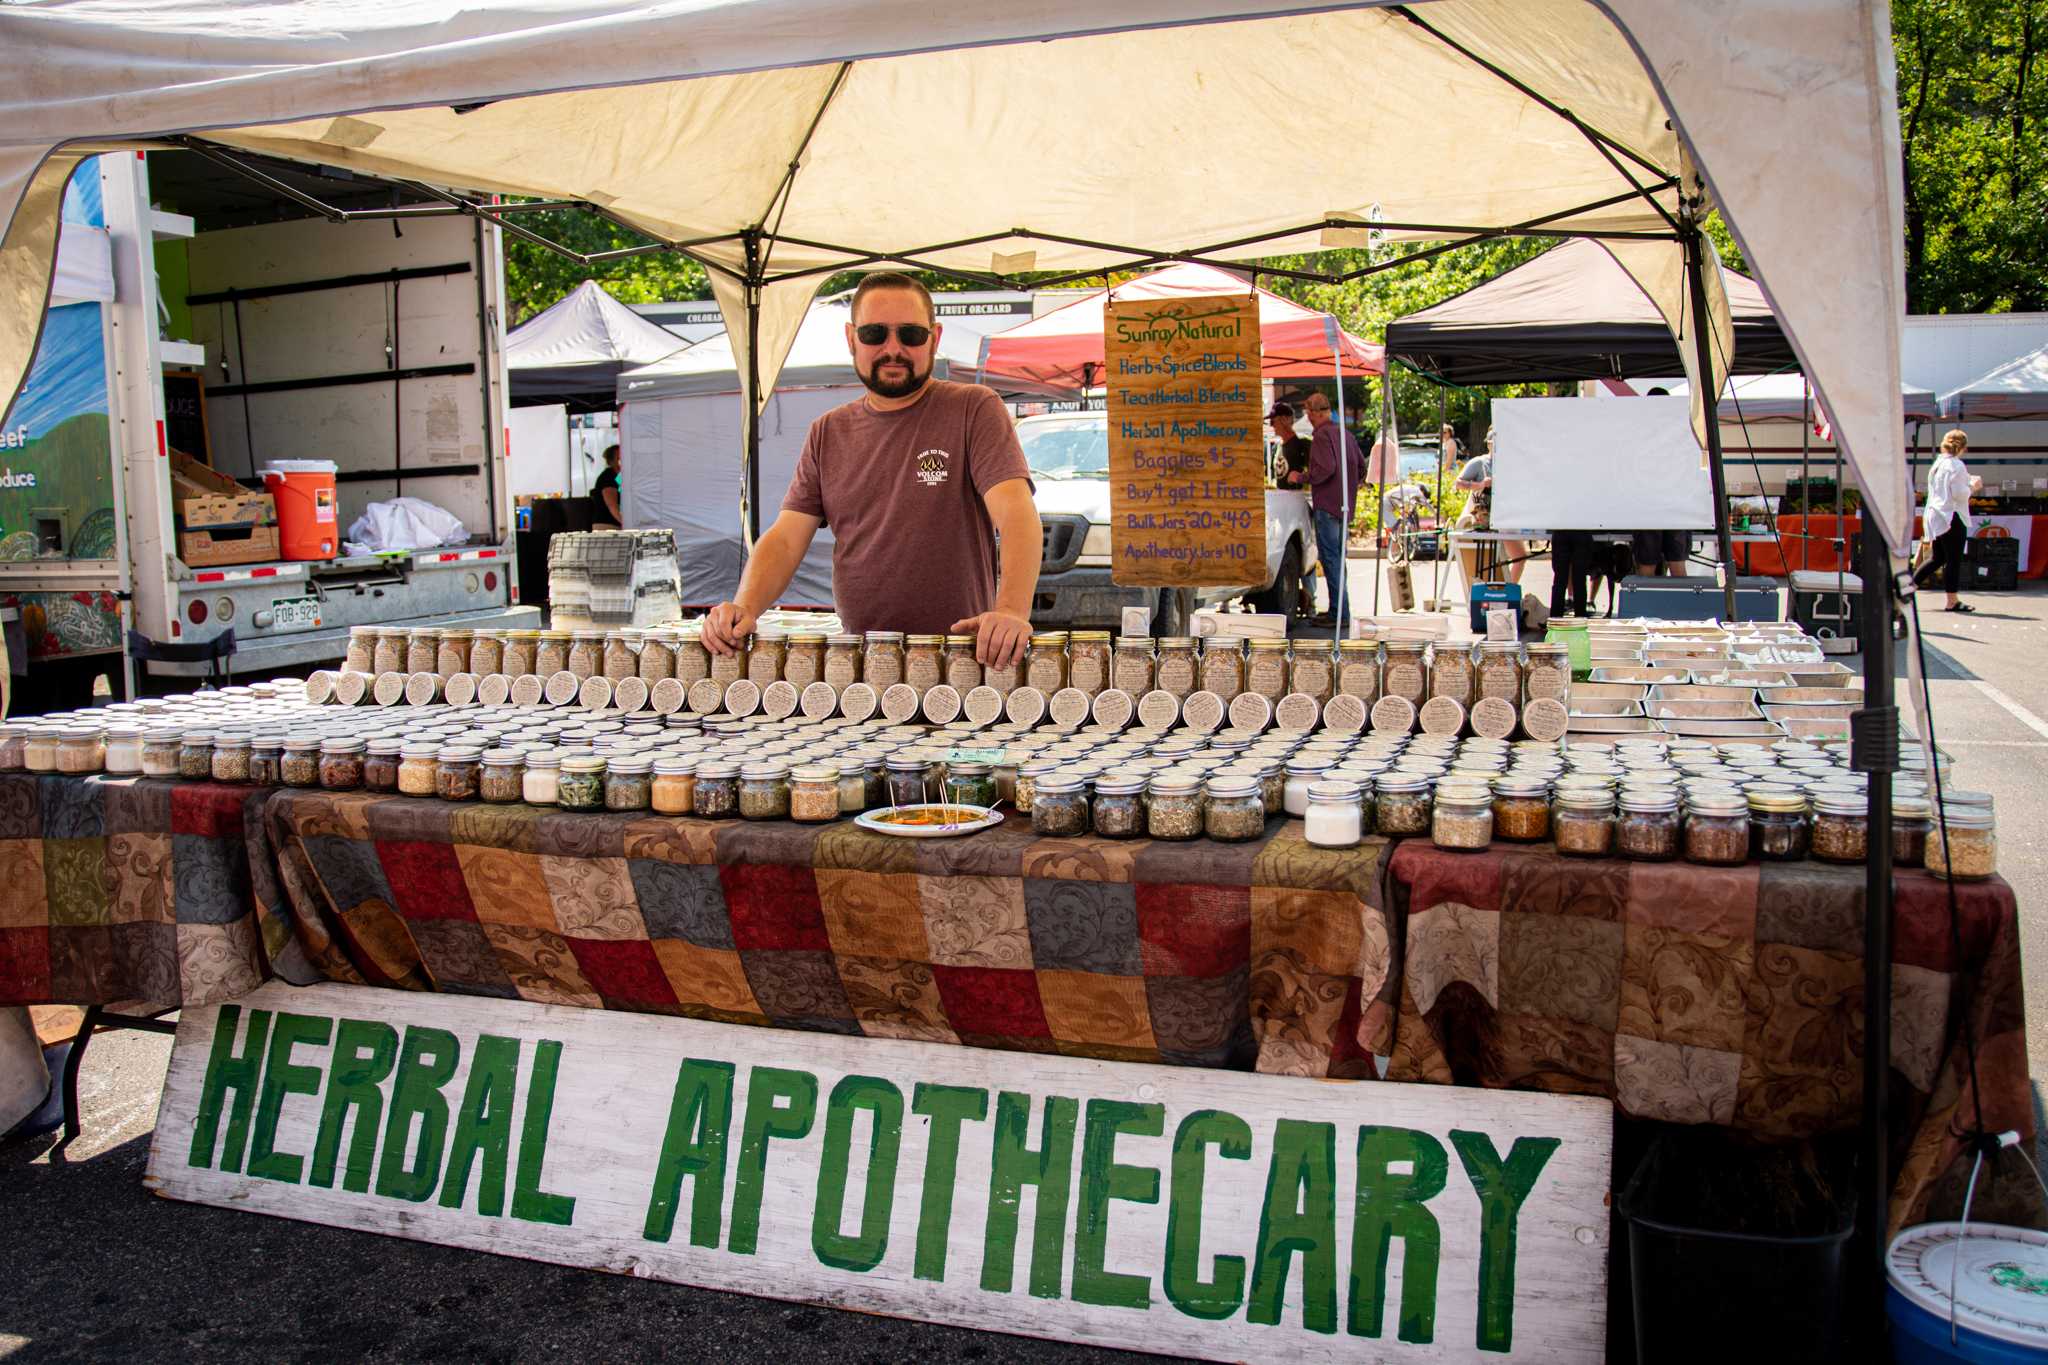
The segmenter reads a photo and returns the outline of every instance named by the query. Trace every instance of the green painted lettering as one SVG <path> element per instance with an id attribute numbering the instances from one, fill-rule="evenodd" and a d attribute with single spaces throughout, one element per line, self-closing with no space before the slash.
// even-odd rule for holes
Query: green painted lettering
<path id="1" fill-rule="evenodd" d="M 333 1187 L 344 1121 L 354 1112 L 347 1162 L 343 1172 L 343 1188 L 356 1193 L 368 1192 L 374 1162 L 376 1139 L 383 1111 L 382 1083 L 390 1074 L 398 1051 L 398 1034 L 387 1023 L 343 1018 L 336 1032 L 309 1182 L 320 1189 Z"/>
<path id="2" fill-rule="evenodd" d="M 1184 1314 L 1202 1320 L 1225 1320 L 1234 1314 L 1243 1302 L 1245 1290 L 1245 1260 L 1239 1256 L 1217 1256 L 1213 1279 L 1201 1279 L 1201 1224 L 1204 1201 L 1207 1147 L 1214 1145 L 1220 1158 L 1249 1160 L 1253 1140 L 1250 1128 L 1240 1117 L 1223 1111 L 1203 1110 L 1190 1113 L 1178 1126 L 1173 1145 L 1163 1290 L 1167 1299 Z"/>
<path id="3" fill-rule="evenodd" d="M 1399 1340 L 1414 1343 L 1432 1342 L 1441 1240 L 1439 1224 L 1425 1203 L 1445 1189 L 1449 1157 L 1440 1143 L 1428 1133 L 1402 1128 L 1361 1125 L 1357 1145 L 1357 1183 L 1349 1291 L 1348 1332 L 1377 1339 L 1381 1334 L 1391 1242 L 1397 1237 L 1403 1241 L 1402 1296 L 1398 1327 Z M 1394 1173 L 1391 1166 L 1404 1163 L 1410 1168 L 1407 1174 Z"/>
<path id="4" fill-rule="evenodd" d="M 865 1272 L 879 1264 L 886 1253 L 900 1149 L 904 1103 L 898 1087 L 881 1078 L 848 1075 L 835 1086 L 829 1099 L 812 1234 L 814 1251 L 821 1262 L 834 1267 Z M 871 1114 L 873 1127 L 858 1234 L 847 1236 L 842 1231 L 854 1114 L 863 1108 Z"/>
<path id="5" fill-rule="evenodd" d="M 1039 1148 L 1033 1152 L 1026 1144 L 1031 1096 L 1002 1090 L 996 1106 L 981 1288 L 993 1292 L 1009 1292 L 1012 1287 L 1022 1188 L 1029 1184 L 1037 1189 L 1028 1289 L 1034 1297 L 1060 1297 L 1067 1214 L 1070 1202 L 1075 1129 L 1079 1106 L 1075 1098 L 1046 1096 Z"/>
<path id="6" fill-rule="evenodd" d="M 1281 1118 L 1276 1124 L 1247 1313 L 1248 1322 L 1275 1326 L 1280 1322 L 1292 1261 L 1299 1254 L 1303 1271 L 1303 1326 L 1315 1332 L 1336 1333 L 1335 1126 Z"/>
<path id="7" fill-rule="evenodd" d="M 735 1253 L 752 1255 L 757 1248 L 769 1142 L 776 1137 L 795 1141 L 809 1135 L 815 1118 L 818 1083 L 811 1073 L 757 1066 L 750 1073 L 734 1194 L 733 1212 L 728 1248 Z"/>
<path id="8" fill-rule="evenodd" d="M 913 1112 L 930 1120 L 913 1275 L 917 1278 L 941 1282 L 945 1274 L 956 1179 L 960 1133 L 964 1121 L 982 1121 L 988 1113 L 987 1090 L 919 1083 L 913 1092 Z"/>
<path id="9" fill-rule="evenodd" d="M 523 1221 L 558 1226 L 570 1225 L 576 1199 L 543 1190 L 541 1186 L 562 1044 L 555 1040 L 542 1040 L 536 1043 L 534 1067 L 522 1120 L 512 1204 L 512 1217 Z"/>
<path id="10" fill-rule="evenodd" d="M 1512 1348 L 1518 1213 L 1546 1164 L 1562 1143 L 1556 1138 L 1516 1138 L 1506 1161 L 1502 1162 L 1490 1138 L 1484 1133 L 1452 1130 L 1449 1135 L 1481 1203 L 1481 1231 L 1477 1341 L 1480 1349 L 1506 1353 Z"/>
<path id="11" fill-rule="evenodd" d="M 460 1044 L 447 1030 L 409 1026 L 404 1032 L 376 1175 L 376 1192 L 382 1196 L 420 1203 L 433 1195 L 438 1180 L 448 1123 L 448 1104 L 440 1089 L 453 1077 L 460 1058 Z M 421 1122 L 412 1166 L 405 1165 L 415 1117 Z"/>
<path id="12" fill-rule="evenodd" d="M 643 1231 L 646 1240 L 666 1243 L 672 1235 L 684 1179 L 693 1180 L 690 1219 L 690 1243 L 698 1247 L 715 1248 L 719 1243 L 723 1213 L 729 1131 L 733 1102 L 735 1067 L 732 1063 L 688 1058 L 679 1067 L 667 1125 Z"/>
<path id="13" fill-rule="evenodd" d="M 1158 1169 L 1120 1164 L 1115 1161 L 1115 1144 L 1120 1133 L 1157 1138 L 1164 1132 L 1164 1105 L 1094 1099 L 1087 1104 L 1083 1144 L 1072 1295 L 1076 1302 L 1141 1309 L 1151 1304 L 1151 1277 L 1105 1270 L 1108 1243 L 1110 1205 L 1113 1200 L 1155 1205 L 1159 1200 L 1161 1179 Z"/>
<path id="14" fill-rule="evenodd" d="M 239 1005 L 228 1004 L 220 1006 L 195 1119 L 188 1165 L 203 1169 L 213 1165 L 221 1111 L 229 1091 L 234 1095 L 224 1147 L 219 1154 L 219 1169 L 226 1173 L 240 1173 L 271 1017 L 269 1010 L 251 1010 L 243 1051 L 238 1055 L 232 1050 L 242 1011 Z"/>
<path id="15" fill-rule="evenodd" d="M 439 1203 L 446 1208 L 462 1208 L 466 1200 L 472 1167 L 481 1155 L 477 1208 L 480 1214 L 497 1218 L 503 1211 L 520 1045 L 517 1039 L 484 1034 L 476 1041 L 464 1094 L 451 1138 Z"/>
<path id="16" fill-rule="evenodd" d="M 276 1131 L 285 1094 L 313 1095 L 318 1092 L 322 1076 L 319 1067 L 291 1062 L 291 1050 L 300 1043 L 324 1045 L 331 1039 L 332 1019 L 286 1012 L 278 1014 L 272 1031 L 255 1116 L 248 1172 L 253 1177 L 297 1184 L 305 1167 L 302 1155 L 275 1150 Z"/>

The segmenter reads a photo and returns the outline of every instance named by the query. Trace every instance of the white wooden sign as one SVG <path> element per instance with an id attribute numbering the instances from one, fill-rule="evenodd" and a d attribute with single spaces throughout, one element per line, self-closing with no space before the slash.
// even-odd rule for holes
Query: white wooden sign
<path id="1" fill-rule="evenodd" d="M 183 1012 L 150 1156 L 148 1185 L 167 1196 L 618 1273 L 1092 1344 L 1231 1360 L 1600 1360 L 1604 1347 L 1612 1107 L 1604 1100 L 1400 1084 L 1339 1083 L 832 1036 L 479 998 L 273 983 L 237 1003 Z"/>

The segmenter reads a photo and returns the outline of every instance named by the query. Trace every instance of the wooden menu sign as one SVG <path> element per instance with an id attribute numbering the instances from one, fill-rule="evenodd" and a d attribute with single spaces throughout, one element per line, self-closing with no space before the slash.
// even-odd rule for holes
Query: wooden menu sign
<path id="1" fill-rule="evenodd" d="M 1116 584 L 1154 586 L 1263 585 L 1267 579 L 1261 386 L 1261 348 L 1257 300 L 1248 294 L 1109 302 L 1105 314 L 1105 349 L 1111 495 L 1112 579 Z"/>

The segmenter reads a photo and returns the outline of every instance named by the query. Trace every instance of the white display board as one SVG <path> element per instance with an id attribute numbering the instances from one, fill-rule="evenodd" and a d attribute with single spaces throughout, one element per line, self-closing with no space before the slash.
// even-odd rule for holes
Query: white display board
<path id="1" fill-rule="evenodd" d="M 1495 529 L 1628 531 L 1659 529 L 1689 530 L 1711 528 L 1714 524 L 1710 476 L 1690 423 L 1688 399 L 1661 396 L 1614 400 L 1541 398 L 1496 400 L 1492 405 L 1495 451 L 1491 522 Z"/>
<path id="2" fill-rule="evenodd" d="M 623 1274 L 1097 1345 L 1237 1361 L 1599 1362 L 1605 1350 L 1612 1106 L 1606 1099 L 1395 1083 L 1348 1083 L 813 1033 L 453 995 L 271 983 L 236 1003 L 182 1011 L 145 1184 L 175 1198 Z M 541 1323 L 556 1305 L 523 1305 Z"/>
<path id="3" fill-rule="evenodd" d="M 513 407 L 507 412 L 509 444 L 506 465 L 509 496 L 571 496 L 570 436 L 566 408 L 563 404 Z"/>

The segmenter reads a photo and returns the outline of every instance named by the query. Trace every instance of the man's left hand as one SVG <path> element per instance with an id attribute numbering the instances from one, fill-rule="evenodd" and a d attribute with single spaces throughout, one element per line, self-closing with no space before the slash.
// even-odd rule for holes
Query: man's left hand
<path id="1" fill-rule="evenodd" d="M 948 632 L 954 634 L 973 634 L 977 637 L 976 658 L 985 667 L 1002 667 L 1015 664 L 1022 658 L 1033 630 L 1028 618 L 997 610 L 992 610 L 954 623 Z"/>

